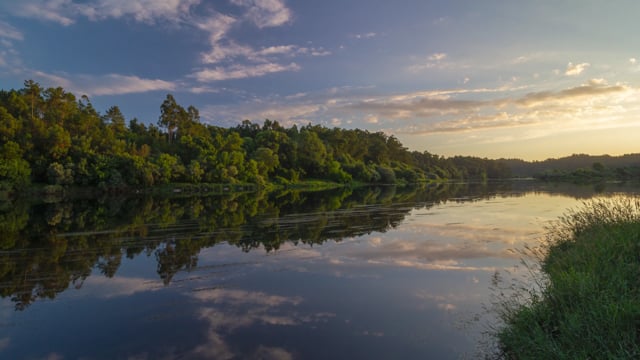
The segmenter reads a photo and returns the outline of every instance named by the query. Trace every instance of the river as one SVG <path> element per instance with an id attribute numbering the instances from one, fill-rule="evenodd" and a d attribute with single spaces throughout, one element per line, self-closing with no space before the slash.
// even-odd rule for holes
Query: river
<path id="1" fill-rule="evenodd" d="M 481 334 L 496 324 L 488 309 L 493 299 L 492 278 L 497 274 L 519 277 L 522 248 L 539 243 L 549 222 L 594 196 L 639 192 L 637 188 L 616 184 L 594 186 L 556 185 L 522 181 L 491 184 L 443 184 L 413 188 L 383 187 L 312 192 L 249 193 L 202 197 L 103 196 L 66 199 L 0 200 L 0 359 L 454 359 L 478 357 L 486 337 Z"/>

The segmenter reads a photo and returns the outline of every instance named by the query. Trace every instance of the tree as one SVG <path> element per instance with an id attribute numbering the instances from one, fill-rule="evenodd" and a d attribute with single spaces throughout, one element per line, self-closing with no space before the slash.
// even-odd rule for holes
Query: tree
<path id="1" fill-rule="evenodd" d="M 252 158 L 257 162 L 258 172 L 265 178 L 267 178 L 269 173 L 279 166 L 279 162 L 278 155 L 274 153 L 271 149 L 263 147 L 259 147 L 254 153 Z"/>
<path id="2" fill-rule="evenodd" d="M 327 152 L 326 147 L 315 132 L 304 128 L 300 133 L 298 141 L 298 162 L 300 166 L 307 174 L 314 175 L 318 175 L 325 166 L 325 163 L 327 159 Z"/>
<path id="3" fill-rule="evenodd" d="M 126 126 L 125 122 L 126 122 L 125 118 L 118 106 L 113 106 L 108 109 L 103 117 L 103 121 L 110 127 L 117 136 L 123 135 L 126 131 Z"/>
<path id="4" fill-rule="evenodd" d="M 174 139 L 176 130 L 181 123 L 186 120 L 189 115 L 185 110 L 185 109 L 178 105 L 175 99 L 172 94 L 167 94 L 166 98 L 161 106 L 161 114 L 158 122 L 158 126 L 166 128 L 168 133 L 168 142 L 172 143 Z"/>
<path id="5" fill-rule="evenodd" d="M 24 90 L 25 95 L 28 97 L 30 105 L 31 115 L 31 119 L 33 119 L 37 116 L 40 117 L 40 108 L 42 89 L 39 84 L 31 80 L 26 80 L 24 84 L 25 87 Z"/>
<path id="6" fill-rule="evenodd" d="M 30 182 L 31 169 L 29 163 L 22 158 L 22 152 L 18 144 L 12 141 L 7 141 L 0 149 L 0 181 L 6 181 L 13 187 L 18 189 L 27 186 Z"/>

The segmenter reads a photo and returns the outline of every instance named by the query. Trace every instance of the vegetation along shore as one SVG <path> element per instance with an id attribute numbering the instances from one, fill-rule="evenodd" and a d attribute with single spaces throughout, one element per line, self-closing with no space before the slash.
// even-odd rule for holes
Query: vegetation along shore
<path id="1" fill-rule="evenodd" d="M 606 199 L 598 199 L 584 204 L 582 209 L 570 212 L 549 228 L 546 245 L 534 253 L 538 256 L 540 272 L 533 276 L 541 287 L 537 290 L 527 286 L 515 289 L 515 294 L 504 295 L 497 305 L 498 313 L 505 325 L 495 333 L 498 343 L 499 357 L 509 359 L 629 359 L 640 358 L 640 197 L 617 197 Z"/>
<path id="2" fill-rule="evenodd" d="M 97 191 L 137 192 L 154 188 L 166 188 L 199 192 L 253 188 L 300 187 L 320 188 L 366 184 L 403 184 L 453 180 L 460 181 L 483 181 L 516 177 L 533 177 L 553 181 L 640 180 L 640 153 L 617 157 L 595 157 L 576 155 L 568 158 L 531 162 L 515 159 L 489 159 L 470 156 L 445 157 L 430 153 L 408 150 L 394 135 L 357 129 L 328 128 L 318 125 L 293 126 L 285 128 L 276 121 L 266 120 L 260 125 L 246 120 L 231 128 L 225 128 L 201 122 L 198 109 L 192 106 L 182 107 L 170 93 L 161 104 L 158 119 L 149 120 L 127 119 L 117 105 L 100 114 L 85 95 L 79 98 L 60 87 L 46 89 L 28 79 L 21 90 L 0 90 L 0 194 L 13 194 L 26 191 L 50 193 L 77 187 L 93 188 Z"/>

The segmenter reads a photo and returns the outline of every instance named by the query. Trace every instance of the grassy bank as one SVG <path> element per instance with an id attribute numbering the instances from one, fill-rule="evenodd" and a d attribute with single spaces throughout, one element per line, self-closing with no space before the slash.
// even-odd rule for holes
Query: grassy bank
<path id="1" fill-rule="evenodd" d="M 542 290 L 520 289 L 526 296 L 513 296 L 499 304 L 499 316 L 505 325 L 496 334 L 500 358 L 511 359 L 640 359 L 640 198 L 619 198 L 596 200 L 586 203 L 582 209 L 568 213 L 548 229 L 547 243 L 539 255 L 541 274 L 536 276 Z"/>

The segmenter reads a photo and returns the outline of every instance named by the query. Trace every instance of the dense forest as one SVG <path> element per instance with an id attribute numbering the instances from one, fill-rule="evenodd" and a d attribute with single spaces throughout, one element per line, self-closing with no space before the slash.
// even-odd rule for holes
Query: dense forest
<path id="1" fill-rule="evenodd" d="M 470 157 L 446 158 L 425 152 L 410 151 L 393 135 L 356 129 L 327 128 L 319 125 L 285 128 L 276 121 L 267 120 L 261 125 L 246 120 L 235 127 L 225 128 L 202 123 L 197 109 L 192 106 L 182 107 L 170 93 L 161 104 L 157 121 L 127 120 L 118 106 L 112 106 L 102 114 L 95 109 L 86 95 L 79 98 L 60 87 L 45 89 L 29 79 L 20 90 L 0 90 L 0 186 L 6 190 L 18 190 L 32 184 L 95 186 L 105 189 L 139 188 L 172 183 L 254 184 L 260 186 L 275 184 L 284 185 L 312 180 L 319 180 L 339 183 L 402 184 L 447 179 L 480 179 L 509 177 L 510 173 L 504 162 Z"/>
<path id="2" fill-rule="evenodd" d="M 29 79 L 20 90 L 0 90 L 0 192 L 20 191 L 32 184 L 48 184 L 56 187 L 75 186 L 93 187 L 103 190 L 121 190 L 147 188 L 168 184 L 194 184 L 201 187 L 205 184 L 250 184 L 259 187 L 317 182 L 330 182 L 336 184 L 402 184 L 449 180 L 467 180 L 482 181 L 515 177 L 535 177 L 550 181 L 595 181 L 607 179 L 629 180 L 640 178 L 640 153 L 615 157 L 605 156 L 574 155 L 566 158 L 529 162 L 517 159 L 493 160 L 468 156 L 443 157 L 427 152 L 409 151 L 394 135 L 357 129 L 328 128 L 318 125 L 284 127 L 277 122 L 267 119 L 260 125 L 246 120 L 234 127 L 225 128 L 201 122 L 198 109 L 193 106 L 182 107 L 170 93 L 160 105 L 158 118 L 142 121 L 135 118 L 127 120 L 118 106 L 112 106 L 102 114 L 95 109 L 87 96 L 78 97 L 62 88 L 44 88 Z"/>

